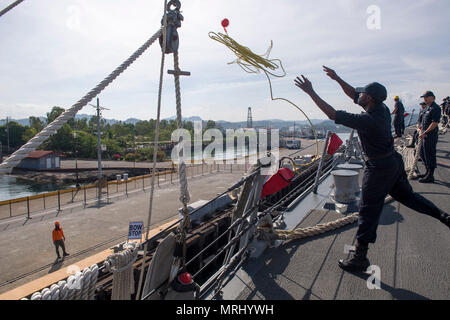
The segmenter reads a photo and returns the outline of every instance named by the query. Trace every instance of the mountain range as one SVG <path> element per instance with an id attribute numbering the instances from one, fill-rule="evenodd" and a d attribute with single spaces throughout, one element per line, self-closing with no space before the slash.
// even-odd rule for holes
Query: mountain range
<path id="1" fill-rule="evenodd" d="M 294 121 L 289 121 L 278 119 L 271 119 L 267 120 L 252 121 L 253 127 L 273 128 L 277 129 L 293 127 L 300 127 L 309 126 L 308 120 Z M 313 125 L 319 128 L 327 130 L 337 128 L 334 122 L 330 120 L 318 119 L 310 119 Z M 215 122 L 225 129 L 235 129 L 247 127 L 247 121 L 233 122 L 219 120 Z M 124 121 L 113 119 L 103 119 L 111 125 L 120 122 L 128 124 L 134 124 L 143 120 L 135 118 L 130 118 Z M 29 121 L 28 117 L 23 119 L 10 119 L 10 121 L 14 121 L 24 126 L 29 126 Z M 183 118 L 183 121 L 201 121 L 206 122 L 201 117 L 197 116 Z M 90 119 L 93 115 L 80 114 L 75 116 L 76 119 Z M 411 123 L 415 123 L 417 120 L 417 114 L 415 113 Z M 162 120 L 175 120 L 177 116 L 173 116 Z M 6 123 L 6 119 L 0 120 L 0 125 L 4 125 Z M 45 117 L 38 117 L 45 123 L 46 119 Z M 410 118 L 409 117 L 405 118 L 405 125 Z"/>

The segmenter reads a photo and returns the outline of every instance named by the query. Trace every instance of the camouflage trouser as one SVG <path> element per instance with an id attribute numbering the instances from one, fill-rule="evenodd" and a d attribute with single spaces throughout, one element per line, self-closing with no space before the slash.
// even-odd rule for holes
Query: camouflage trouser
<path id="1" fill-rule="evenodd" d="M 58 258 L 60 258 L 60 256 L 58 248 L 61 247 L 64 255 L 65 254 L 66 254 L 64 242 L 63 240 L 58 240 L 54 241 L 54 242 L 56 253 Z"/>

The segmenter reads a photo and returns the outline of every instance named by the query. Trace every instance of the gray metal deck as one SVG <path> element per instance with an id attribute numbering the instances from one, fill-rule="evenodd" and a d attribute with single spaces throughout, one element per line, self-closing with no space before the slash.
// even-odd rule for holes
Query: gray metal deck
<path id="1" fill-rule="evenodd" d="M 348 256 L 344 252 L 345 245 L 353 245 L 355 241 L 356 223 L 319 236 L 302 240 L 287 242 L 278 247 L 269 248 L 257 259 L 251 260 L 224 289 L 223 299 L 230 299 L 318 300 L 377 299 L 385 300 L 398 299 L 450 299 L 450 230 L 438 221 L 430 217 L 417 213 L 395 201 L 385 206 L 380 222 L 377 242 L 370 246 L 368 257 L 372 265 L 377 265 L 380 269 L 381 289 L 369 289 L 367 285 L 368 275 L 344 272 L 337 265 L 338 260 Z M 450 212 L 449 188 L 450 182 L 450 135 L 439 136 L 438 151 L 438 167 L 435 173 L 436 184 L 421 184 L 412 180 L 414 190 L 425 196 L 445 211 Z M 309 194 L 292 212 L 286 213 L 286 221 L 290 229 L 300 221 L 299 227 L 313 226 L 318 223 L 334 220 L 341 215 L 333 211 L 324 210 L 323 205 L 329 201 L 330 186 L 332 177 L 328 177 L 320 186 L 318 195 Z"/>

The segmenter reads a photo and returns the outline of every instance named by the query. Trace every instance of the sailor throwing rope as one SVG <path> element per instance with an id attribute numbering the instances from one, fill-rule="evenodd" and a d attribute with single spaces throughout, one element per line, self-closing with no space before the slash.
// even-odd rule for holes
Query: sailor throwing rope
<path id="1" fill-rule="evenodd" d="M 395 200 L 416 211 L 433 217 L 450 227 L 450 216 L 438 208 L 428 200 L 414 191 L 408 181 L 401 155 L 394 148 L 394 142 L 391 133 L 391 117 L 390 112 L 383 102 L 387 97 L 387 89 L 379 83 L 372 83 L 362 88 L 354 88 L 339 77 L 334 70 L 324 66 L 324 70 L 329 77 L 339 83 L 346 95 L 366 111 L 361 114 L 354 114 L 343 111 L 337 111 L 326 102 L 315 92 L 311 83 L 305 76 L 295 78 L 295 85 L 308 94 L 320 109 L 326 114 L 329 119 L 334 120 L 336 124 L 341 124 L 357 130 L 362 146 L 368 158 L 363 178 L 358 225 L 356 251 L 348 260 L 339 260 L 339 266 L 346 271 L 366 271 L 370 264 L 367 258 L 368 244 L 376 242 L 376 232 L 386 196 L 391 195 Z"/>

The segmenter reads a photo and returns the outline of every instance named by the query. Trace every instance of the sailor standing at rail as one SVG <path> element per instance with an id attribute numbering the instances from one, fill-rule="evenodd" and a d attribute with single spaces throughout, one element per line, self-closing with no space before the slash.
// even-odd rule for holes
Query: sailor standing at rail
<path id="1" fill-rule="evenodd" d="M 435 97 L 432 91 L 427 91 L 421 97 L 427 105 L 423 114 L 420 127 L 419 139 L 424 139 L 420 153 L 421 158 L 426 168 L 426 174 L 418 181 L 421 183 L 434 183 L 434 172 L 437 166 L 436 161 L 436 148 L 438 140 L 438 126 L 441 116 L 441 109 L 435 102 Z"/>
<path id="2" fill-rule="evenodd" d="M 424 102 L 422 102 L 420 103 L 421 109 L 419 113 L 417 122 L 416 126 L 416 130 L 414 131 L 413 138 L 411 142 L 407 147 L 408 148 L 414 148 L 417 142 L 418 142 L 419 132 L 421 124 L 423 113 L 424 113 L 426 108 L 426 103 Z M 423 177 L 425 176 L 424 174 Z"/>
<path id="3" fill-rule="evenodd" d="M 372 83 L 362 88 L 355 88 L 344 81 L 331 69 L 324 66 L 324 70 L 330 78 L 337 81 L 345 92 L 353 101 L 361 106 L 366 111 L 360 114 L 354 114 L 343 111 L 337 111 L 321 98 L 314 90 L 310 81 L 305 76 L 295 78 L 295 84 L 312 98 L 318 107 L 332 120 L 337 124 L 341 124 L 357 130 L 363 149 L 367 157 L 362 186 L 358 226 L 356 237 L 356 251 L 348 260 L 339 260 L 339 266 L 343 269 L 349 271 L 366 271 L 370 264 L 367 258 L 368 244 L 376 242 L 376 233 L 385 198 L 389 194 L 397 201 L 414 210 L 433 217 L 450 227 L 450 216 L 438 208 L 424 197 L 414 192 L 408 181 L 401 155 L 395 151 L 393 138 L 391 132 L 391 117 L 389 109 L 383 103 L 387 97 L 387 92 L 385 87 L 378 83 Z"/>
<path id="4" fill-rule="evenodd" d="M 404 116 L 405 110 L 403 105 L 398 96 L 394 97 L 395 104 L 394 109 L 392 113 L 394 116 L 394 125 L 396 136 L 396 138 L 402 137 L 404 130 Z"/>

